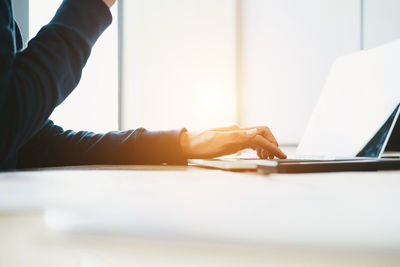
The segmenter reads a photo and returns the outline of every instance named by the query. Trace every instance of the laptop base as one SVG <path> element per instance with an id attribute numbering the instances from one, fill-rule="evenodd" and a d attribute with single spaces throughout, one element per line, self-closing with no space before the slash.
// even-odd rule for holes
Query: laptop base
<path id="1" fill-rule="evenodd" d="M 308 161 L 298 162 L 290 161 L 278 160 L 276 166 L 271 166 L 268 164 L 261 164 L 257 165 L 257 170 L 262 173 L 303 173 L 326 172 L 340 172 L 369 171 L 392 170 L 400 170 L 400 159 L 361 159 L 359 160 L 352 160 L 314 161 Z"/>

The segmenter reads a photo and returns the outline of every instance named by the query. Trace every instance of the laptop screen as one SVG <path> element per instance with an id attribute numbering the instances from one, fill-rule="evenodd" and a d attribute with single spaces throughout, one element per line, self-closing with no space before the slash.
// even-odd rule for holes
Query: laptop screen
<path id="1" fill-rule="evenodd" d="M 380 47 L 351 54 L 337 59 L 333 66 L 298 148 L 297 155 L 348 157 L 354 157 L 361 154 L 376 157 L 381 154 L 389 138 L 389 134 L 393 128 L 397 118 L 390 120 L 391 116 L 399 116 L 394 111 L 400 102 L 400 80 L 399 76 L 400 62 L 400 40 Z M 367 151 L 362 151 L 371 143 L 373 149 Z"/>

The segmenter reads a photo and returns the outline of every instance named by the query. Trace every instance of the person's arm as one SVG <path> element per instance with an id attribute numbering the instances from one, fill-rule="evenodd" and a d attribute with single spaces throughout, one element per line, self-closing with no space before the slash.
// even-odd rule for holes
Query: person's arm
<path id="1" fill-rule="evenodd" d="M 178 130 L 153 132 L 142 128 L 120 132 L 110 132 L 106 134 L 98 134 L 84 131 L 78 132 L 66 131 L 49 120 L 44 127 L 26 144 L 20 149 L 17 168 L 31 168 L 78 165 L 118 164 L 170 164 L 181 165 L 186 164 L 188 158 L 208 158 L 215 157 L 236 152 L 244 148 L 250 148 L 257 149 L 258 155 L 263 158 L 276 156 L 282 158 L 287 156 L 279 149 L 275 138 L 267 127 L 241 128 L 235 126 L 194 133 L 188 132 L 184 129 Z"/>
<path id="2" fill-rule="evenodd" d="M 164 163 L 177 165 L 186 164 L 186 157 L 181 150 L 180 137 L 185 130 L 179 130 L 152 132 L 142 128 L 120 132 L 111 132 L 104 134 L 97 134 L 90 132 L 80 131 L 82 132 L 65 131 L 60 127 L 55 125 L 49 120 L 44 127 L 27 143 L 20 149 L 18 159 L 17 168 L 28 168 L 77 165 L 116 164 L 160 164 Z"/>
<path id="3" fill-rule="evenodd" d="M 41 29 L 37 36 L 29 42 L 28 47 L 22 51 L 16 51 L 14 31 L 15 26 L 13 20 L 10 0 L 0 0 L 0 139 L 0 163 L 11 156 L 25 143 L 41 129 L 56 106 L 60 104 L 71 92 L 76 86 L 80 79 L 82 70 L 89 56 L 92 47 L 100 35 L 111 22 L 111 16 L 108 6 L 101 0 L 65 0 L 50 23 Z"/>

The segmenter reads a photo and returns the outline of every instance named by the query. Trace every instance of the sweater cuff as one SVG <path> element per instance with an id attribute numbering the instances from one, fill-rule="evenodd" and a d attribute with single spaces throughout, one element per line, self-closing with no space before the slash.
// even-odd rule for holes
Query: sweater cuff
<path id="1" fill-rule="evenodd" d="M 98 38 L 111 23 L 112 21 L 112 16 L 110 11 L 106 4 L 101 0 L 64 0 L 51 22 L 51 23 L 58 24 L 71 29 L 76 32 L 90 44 L 94 45 Z"/>
<path id="2" fill-rule="evenodd" d="M 142 160 L 145 160 L 147 162 L 152 162 L 157 164 L 164 163 L 172 165 L 187 165 L 187 159 L 182 150 L 180 142 L 181 134 L 188 130 L 184 129 L 167 131 L 148 131 L 142 127 L 142 129 L 138 129 L 140 133 L 137 141 L 137 145 L 141 148 L 138 149 L 143 152 L 142 156 Z"/>

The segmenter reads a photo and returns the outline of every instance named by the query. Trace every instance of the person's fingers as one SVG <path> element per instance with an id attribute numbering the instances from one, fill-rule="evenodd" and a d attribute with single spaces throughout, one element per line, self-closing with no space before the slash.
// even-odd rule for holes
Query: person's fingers
<path id="1" fill-rule="evenodd" d="M 245 128 L 241 129 L 240 127 L 236 125 L 226 127 L 218 128 L 211 130 L 212 131 L 228 132 L 239 131 L 243 134 L 243 130 L 245 132 L 244 137 L 245 139 L 249 137 L 251 138 L 256 135 L 258 134 L 263 136 L 274 145 L 279 146 L 279 145 L 276 139 L 269 128 L 266 126 L 260 126 Z M 244 148 L 248 147 L 254 149 L 254 147 L 249 147 L 248 145 Z M 241 143 L 244 140 L 240 140 Z"/>
<path id="2" fill-rule="evenodd" d="M 271 153 L 270 153 L 266 150 L 260 147 L 257 147 L 256 152 L 257 150 L 257 154 L 260 159 L 274 159 L 274 155 Z"/>
<path id="3" fill-rule="evenodd" d="M 279 146 L 279 145 L 276 139 L 269 128 L 270 127 L 264 126 L 258 126 L 254 127 L 244 128 L 244 130 L 248 130 L 256 128 L 260 133 L 260 135 L 263 135 L 268 140 L 273 143 Z"/>
<path id="4" fill-rule="evenodd" d="M 277 146 L 279 146 L 279 145 L 276 139 L 269 128 L 267 127 L 263 127 L 261 128 L 262 134 L 265 138 L 266 138 L 271 142 Z"/>
<path id="5" fill-rule="evenodd" d="M 259 146 L 268 151 L 270 155 L 275 156 L 276 156 L 279 158 L 286 158 L 287 156 L 274 144 L 273 144 L 267 140 L 267 139 L 260 135 L 256 135 L 256 136 L 252 138 L 252 141 L 256 143 Z"/>
<path id="6" fill-rule="evenodd" d="M 256 136 L 256 135 L 260 135 L 264 137 L 271 143 L 277 146 L 278 146 L 278 144 L 272 134 L 272 132 L 270 136 L 270 131 L 264 127 L 265 128 L 251 128 L 247 130 L 246 129 L 246 134 L 248 138 L 252 138 Z"/>
<path id="7" fill-rule="evenodd" d="M 241 144 L 243 148 L 259 147 L 259 145 L 253 140 L 256 136 L 262 136 L 263 130 L 255 128 L 249 128 L 245 130 L 241 130 L 230 132 L 234 134 L 234 142 Z M 263 147 L 260 147 L 261 148 L 261 153 Z"/>
<path id="8" fill-rule="evenodd" d="M 262 151 L 264 151 L 262 153 L 262 157 L 263 159 L 267 159 L 269 155 L 268 154 L 268 150 L 267 152 L 264 148 Z"/>
<path id="9" fill-rule="evenodd" d="M 259 158 L 263 158 L 262 149 L 263 148 L 257 147 L 256 149 L 257 155 Z"/>
<path id="10" fill-rule="evenodd" d="M 243 145 L 243 149 L 249 148 L 253 150 L 256 150 L 257 148 L 258 147 L 254 144 L 252 144 L 249 146 Z"/>
<path id="11" fill-rule="evenodd" d="M 249 141 L 257 135 L 258 131 L 255 127 L 251 129 L 247 130 L 236 130 L 228 132 L 224 132 L 227 136 L 226 141 L 237 146 L 239 151 L 240 150 L 249 148 L 255 150 L 258 148 L 257 144 Z"/>
<path id="12" fill-rule="evenodd" d="M 256 146 L 266 151 L 267 154 L 261 152 L 260 150 L 262 158 L 272 157 L 276 156 L 280 158 L 286 158 L 286 156 L 279 148 L 274 142 L 272 142 L 262 135 L 265 131 L 264 129 L 251 128 L 247 130 L 239 130 L 223 133 L 229 135 L 231 145 L 232 144 L 236 144 L 236 147 L 240 149 L 249 148 Z"/>
<path id="13" fill-rule="evenodd" d="M 275 156 L 273 154 L 269 153 L 268 157 L 269 155 L 269 159 L 274 159 Z"/>

